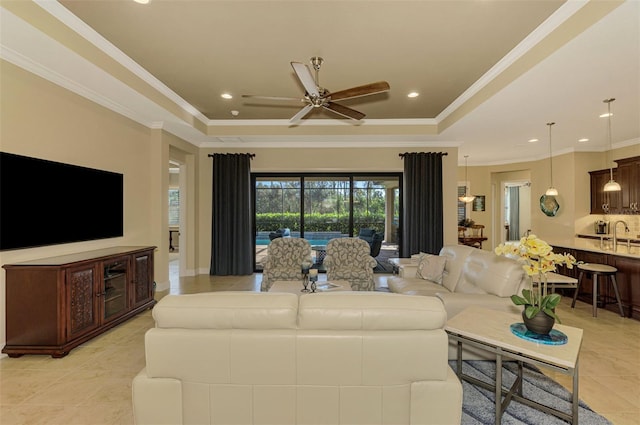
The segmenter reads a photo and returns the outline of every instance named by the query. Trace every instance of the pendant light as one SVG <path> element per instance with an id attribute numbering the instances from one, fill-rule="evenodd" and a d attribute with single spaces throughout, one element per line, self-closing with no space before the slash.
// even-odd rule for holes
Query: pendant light
<path id="1" fill-rule="evenodd" d="M 549 128 L 549 149 L 550 171 L 550 186 L 545 193 L 546 196 L 555 196 L 559 195 L 557 190 L 553 185 L 553 176 L 552 155 L 551 134 L 552 126 L 555 125 L 555 122 L 550 122 L 546 124 Z"/>
<path id="2" fill-rule="evenodd" d="M 619 183 L 615 182 L 613 178 L 612 163 L 612 159 L 610 162 L 610 180 L 605 184 L 604 189 L 605 192 L 620 191 L 621 187 Z M 611 98 L 603 100 L 604 103 L 607 103 L 608 109 L 608 132 L 609 150 L 611 156 L 612 148 L 611 123 L 611 102 L 615 101 L 615 98 Z"/>
<path id="3" fill-rule="evenodd" d="M 465 155 L 465 192 L 464 196 L 458 197 L 459 201 L 467 203 L 472 202 L 475 198 L 475 196 L 468 195 L 467 192 L 467 181 L 468 183 L 467 176 L 467 161 L 468 155 Z"/>

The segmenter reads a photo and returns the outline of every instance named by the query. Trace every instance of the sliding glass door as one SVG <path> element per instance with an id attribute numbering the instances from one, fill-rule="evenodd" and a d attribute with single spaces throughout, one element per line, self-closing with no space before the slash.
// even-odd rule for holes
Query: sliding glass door
<path id="1" fill-rule="evenodd" d="M 304 185 L 304 237 L 314 245 L 314 241 L 323 240 L 327 241 L 335 237 L 349 236 L 350 204 L 350 179 L 346 177 L 336 177 L 325 176 L 321 177 L 303 177 Z"/>
<path id="2" fill-rule="evenodd" d="M 301 237 L 306 239 L 312 244 L 315 265 L 322 270 L 322 261 L 328 241 L 334 238 L 358 236 L 361 228 L 368 228 L 384 235 L 385 249 L 391 249 L 397 257 L 398 229 L 400 224 L 401 194 L 401 173 L 367 174 L 295 174 L 253 173 L 256 248 L 255 267 L 256 271 L 262 271 L 261 259 L 266 255 L 270 241 L 278 237 Z"/>

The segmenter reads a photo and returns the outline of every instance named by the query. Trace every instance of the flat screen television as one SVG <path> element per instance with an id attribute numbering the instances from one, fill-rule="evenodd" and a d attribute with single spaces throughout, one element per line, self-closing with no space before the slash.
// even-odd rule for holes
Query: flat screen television
<path id="1" fill-rule="evenodd" d="M 8 153 L 0 152 L 0 250 L 9 250 L 118 237 L 123 236 L 123 174 L 56 162 Z"/>

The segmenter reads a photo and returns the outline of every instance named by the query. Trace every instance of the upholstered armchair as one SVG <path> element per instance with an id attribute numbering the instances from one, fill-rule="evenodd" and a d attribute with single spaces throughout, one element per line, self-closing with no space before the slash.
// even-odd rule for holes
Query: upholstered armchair
<path id="1" fill-rule="evenodd" d="M 272 240 L 268 246 L 267 254 L 263 261 L 263 274 L 261 286 L 261 291 L 268 291 L 275 281 L 282 280 L 302 280 L 302 268 L 310 268 L 313 263 L 311 255 L 311 246 L 307 240 L 299 238 L 285 238 L 281 237 Z"/>
<path id="2" fill-rule="evenodd" d="M 370 246 L 365 240 L 356 237 L 354 238 L 336 238 L 329 241 L 327 245 L 327 254 L 324 260 L 324 264 L 327 269 L 327 280 L 345 280 L 350 282 L 352 290 L 357 291 L 372 291 L 375 289 L 373 269 L 377 266 L 376 260 L 370 256 Z"/>

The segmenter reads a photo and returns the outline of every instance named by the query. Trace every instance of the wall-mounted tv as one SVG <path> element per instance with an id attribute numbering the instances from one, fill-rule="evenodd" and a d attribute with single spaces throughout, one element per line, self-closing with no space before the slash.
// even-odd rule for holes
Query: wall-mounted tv
<path id="1" fill-rule="evenodd" d="M 0 152 L 0 251 L 117 237 L 123 236 L 123 174 Z"/>

